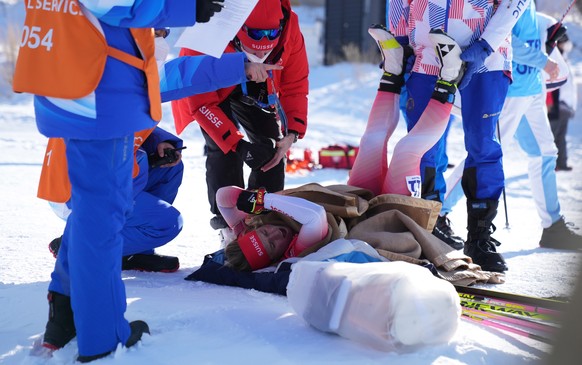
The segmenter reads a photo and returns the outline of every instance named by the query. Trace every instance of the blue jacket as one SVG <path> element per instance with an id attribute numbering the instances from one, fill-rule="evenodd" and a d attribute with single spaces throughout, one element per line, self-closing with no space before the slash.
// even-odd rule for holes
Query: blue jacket
<path id="1" fill-rule="evenodd" d="M 530 4 L 519 19 L 512 31 L 512 38 L 513 56 L 512 69 L 513 83 L 510 85 L 507 96 L 514 97 L 535 95 L 542 92 L 542 77 L 541 70 L 545 67 L 548 57 L 543 50 L 538 21 L 536 13 L 535 2 L 531 0 Z"/>
<path id="2" fill-rule="evenodd" d="M 156 123 L 150 116 L 145 73 L 139 69 L 112 58 L 108 58 L 102 78 L 95 91 L 86 97 L 72 100 L 38 96 L 34 99 L 37 125 L 40 132 L 47 137 L 60 137 L 80 139 L 107 139 L 125 136 L 137 131 L 152 128 Z M 189 26 L 194 24 L 196 15 L 195 2 L 184 0 L 136 0 L 122 3 L 125 5 L 105 5 L 99 0 L 80 0 L 80 3 L 98 19 L 108 45 L 140 58 L 139 51 L 129 29 L 133 27 L 148 28 Z M 203 57 L 199 59 L 179 59 L 166 66 L 161 79 L 162 95 L 167 101 L 169 97 L 184 97 L 176 91 L 182 89 L 187 94 L 200 93 L 246 81 L 243 65 L 245 55 L 233 55 L 220 60 Z M 220 72 L 215 71 L 216 67 L 220 65 Z"/>

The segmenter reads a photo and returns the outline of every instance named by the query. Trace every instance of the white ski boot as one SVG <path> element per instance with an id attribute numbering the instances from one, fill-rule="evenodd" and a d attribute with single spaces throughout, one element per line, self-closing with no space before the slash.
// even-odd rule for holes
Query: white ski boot
<path id="1" fill-rule="evenodd" d="M 454 39 L 447 35 L 443 30 L 434 28 L 429 33 L 429 38 L 435 47 L 435 52 L 438 58 L 441 67 L 439 71 L 439 78 L 436 82 L 432 97 L 442 103 L 449 103 L 454 104 L 455 97 L 458 82 L 462 79 L 465 67 L 464 62 L 460 59 L 461 49 Z"/>
<path id="2" fill-rule="evenodd" d="M 388 74 L 399 75 L 403 73 L 403 63 L 404 51 L 401 45 L 396 40 L 393 34 L 388 31 L 383 25 L 375 24 L 369 27 L 368 32 L 376 42 L 381 52 L 383 62 L 382 67 Z"/>
<path id="3" fill-rule="evenodd" d="M 444 81 L 456 85 L 463 75 L 464 69 L 464 64 L 460 57 L 462 50 L 455 40 L 445 33 L 443 30 L 434 28 L 429 33 L 429 39 L 434 44 L 436 53 L 441 66 L 439 74 L 439 78 Z"/>

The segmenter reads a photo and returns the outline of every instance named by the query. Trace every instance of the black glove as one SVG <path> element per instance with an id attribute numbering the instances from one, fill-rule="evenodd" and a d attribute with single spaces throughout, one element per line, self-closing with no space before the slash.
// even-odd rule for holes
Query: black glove
<path id="1" fill-rule="evenodd" d="M 164 156 L 162 157 L 159 156 L 158 152 L 155 152 L 149 155 L 148 156 L 148 161 L 151 168 L 156 168 L 166 164 L 174 163 L 179 157 L 177 152 L 186 148 L 185 146 L 181 148 L 164 148 Z"/>
<path id="2" fill-rule="evenodd" d="M 251 214 L 260 214 L 264 209 L 264 199 L 266 192 L 265 188 L 261 188 L 253 190 L 245 190 L 241 191 L 238 197 L 236 205 L 238 210 Z"/>
<path id="3" fill-rule="evenodd" d="M 546 53 L 549 55 L 556 46 L 559 39 L 563 37 L 566 33 L 567 27 L 561 23 L 557 23 L 547 28 L 547 39 L 545 44 L 546 48 Z"/>
<path id="4" fill-rule="evenodd" d="M 213 15 L 221 11 L 224 5 L 222 4 L 225 0 L 196 0 L 196 23 L 203 23 L 208 22 Z"/>
<path id="5" fill-rule="evenodd" d="M 272 159 L 275 153 L 275 149 L 272 145 L 260 143 L 250 143 L 244 140 L 240 140 L 236 148 L 236 152 L 240 157 L 247 165 L 253 169 L 257 169 L 263 166 L 267 162 Z"/>

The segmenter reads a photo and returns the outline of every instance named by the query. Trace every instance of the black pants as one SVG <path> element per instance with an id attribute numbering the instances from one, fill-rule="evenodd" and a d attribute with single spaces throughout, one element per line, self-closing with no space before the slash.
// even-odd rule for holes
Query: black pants
<path id="1" fill-rule="evenodd" d="M 202 131 L 206 144 L 206 176 L 208 200 L 211 212 L 216 215 L 220 215 L 216 202 L 216 193 L 219 188 L 232 185 L 245 188 L 243 169 L 243 162 L 235 152 L 224 153 L 203 129 Z M 242 103 L 233 95 L 220 104 L 220 108 L 238 125 L 243 127 L 250 142 L 255 143 L 271 143 L 268 139 L 280 140 L 282 136 L 281 127 L 274 113 L 267 111 L 255 106 L 250 106 Z M 270 192 L 280 191 L 284 188 L 285 168 L 285 158 L 283 158 L 278 165 L 265 172 L 258 169 L 251 170 L 248 182 L 247 188 L 252 189 L 263 187 Z"/>
<path id="2" fill-rule="evenodd" d="M 561 117 L 561 116 L 555 119 L 550 119 L 550 124 L 554 137 L 554 141 L 558 150 L 556 165 L 563 168 L 567 166 L 567 153 L 566 136 L 568 128 L 568 124 L 569 120 L 567 117 Z"/>

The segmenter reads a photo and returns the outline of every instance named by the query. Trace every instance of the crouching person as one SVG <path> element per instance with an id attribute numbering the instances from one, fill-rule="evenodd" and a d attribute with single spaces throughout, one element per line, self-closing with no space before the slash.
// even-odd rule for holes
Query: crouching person
<path id="1" fill-rule="evenodd" d="M 172 205 L 182 181 L 183 173 L 183 165 L 179 149 L 183 147 L 181 139 L 160 128 L 156 128 L 136 133 L 134 139 L 133 208 L 126 218 L 126 222 L 121 231 L 124 240 L 122 252 L 122 270 L 134 270 L 154 272 L 175 272 L 179 267 L 178 257 L 155 254 L 154 249 L 170 242 L 180 233 L 183 223 L 180 212 Z M 64 143 L 62 139 L 49 139 L 38 192 L 38 197 L 49 201 L 56 214 L 66 221 L 70 213 L 70 183 L 68 179 Z M 50 242 L 49 249 L 56 258 L 62 244 L 62 235 Z M 166 161 L 155 157 L 166 157 Z"/>

